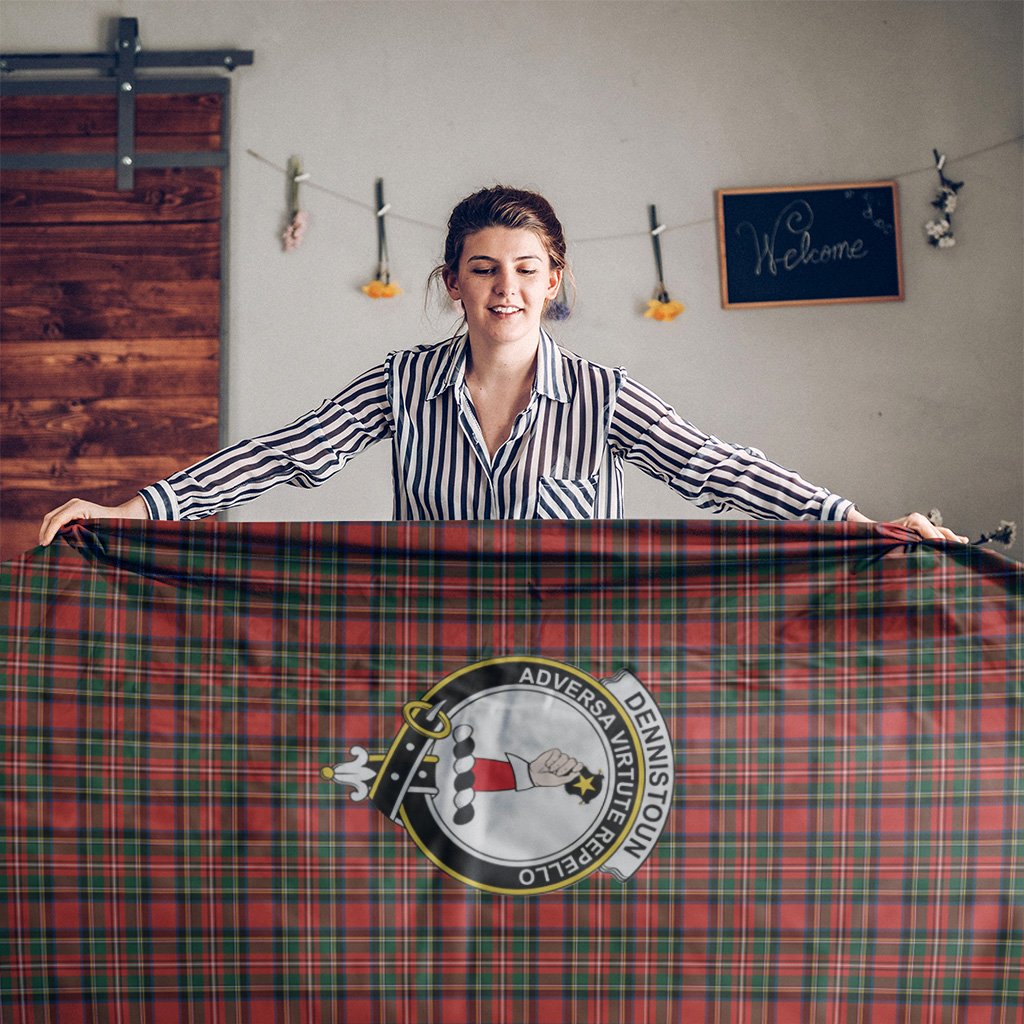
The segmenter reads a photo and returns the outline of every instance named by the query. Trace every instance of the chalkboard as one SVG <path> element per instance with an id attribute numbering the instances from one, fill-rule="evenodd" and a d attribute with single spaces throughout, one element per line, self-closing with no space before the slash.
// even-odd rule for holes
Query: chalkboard
<path id="1" fill-rule="evenodd" d="M 842 184 L 719 190 L 716 195 L 723 308 L 903 300 L 903 289 L 897 183 L 891 180 Z"/>

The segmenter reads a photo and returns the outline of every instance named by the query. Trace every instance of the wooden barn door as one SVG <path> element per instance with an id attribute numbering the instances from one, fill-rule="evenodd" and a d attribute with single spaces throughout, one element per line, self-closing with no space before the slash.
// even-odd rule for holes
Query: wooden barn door
<path id="1" fill-rule="evenodd" d="M 3 454 L 0 476 L 1 558 L 9 558 L 34 545 L 41 515 L 70 496 L 84 496 L 105 504 L 120 502 L 141 487 L 214 450 L 218 442 L 222 182 L 219 168 L 164 168 L 138 171 L 132 192 L 118 191 L 113 170 L 22 170 L 3 173 L 0 206 L 0 321 L 3 341 L 0 347 L 0 442 Z M 51 148 L 111 143 L 115 127 L 113 102 L 109 97 L 4 97 L 0 143 L 7 152 L 41 144 Z M 220 143 L 221 95 L 159 95 L 139 98 L 139 146 L 182 145 L 181 134 Z"/>
<path id="2" fill-rule="evenodd" d="M 81 496 L 106 504 L 119 503 L 147 484 L 217 449 L 222 311 L 222 241 L 225 204 L 227 83 L 222 79 L 202 79 L 199 91 L 184 78 L 137 84 L 134 114 L 133 188 L 119 187 L 114 158 L 119 143 L 118 97 L 108 84 L 104 95 L 54 94 L 55 83 L 0 97 L 0 138 L 6 166 L 0 179 L 0 328 L 0 558 L 10 558 L 35 545 L 41 515 L 70 497 Z M 82 154 L 106 154 L 107 169 L 81 168 Z"/>

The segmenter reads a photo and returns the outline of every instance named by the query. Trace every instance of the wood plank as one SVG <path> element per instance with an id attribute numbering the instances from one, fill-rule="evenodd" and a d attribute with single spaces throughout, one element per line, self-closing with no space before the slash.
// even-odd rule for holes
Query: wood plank
<path id="1" fill-rule="evenodd" d="M 4 225 L 47 223 L 93 223 L 219 220 L 222 174 L 218 168 L 174 168 L 168 169 L 141 169 L 136 174 L 134 191 L 122 192 L 117 189 L 115 171 L 75 170 L 47 171 L 5 171 L 0 189 L 0 222 Z"/>
<path id="2" fill-rule="evenodd" d="M 117 95 L 112 91 L 110 95 L 6 96 L 0 98 L 0 138 L 4 143 L 13 138 L 26 136 L 63 137 L 117 136 Z M 136 101 L 136 135 L 220 134 L 222 121 L 223 97 L 220 93 L 198 93 L 152 94 L 138 93 Z"/>
<path id="3" fill-rule="evenodd" d="M 116 135 L 76 136 L 71 137 L 27 135 L 2 140 L 3 149 L 6 154 L 109 153 L 112 157 L 116 151 Z M 137 136 L 135 148 L 138 153 L 199 152 L 220 150 L 222 141 L 220 135 L 192 133 L 143 136 Z"/>
<path id="4" fill-rule="evenodd" d="M 34 282 L 109 281 L 129 279 L 156 280 L 217 279 L 219 274 L 220 226 L 215 220 L 190 223 L 135 224 L 25 225 L 6 227 L 0 242 L 0 282 L 6 285 Z"/>
<path id="5" fill-rule="evenodd" d="M 0 530 L 0 561 L 8 561 L 32 550 L 38 544 L 38 534 L 41 518 L 15 519 L 5 517 L 2 522 L 2 530 Z"/>
<path id="6" fill-rule="evenodd" d="M 86 342 L 6 342 L 0 349 L 0 378 L 3 396 L 6 400 L 61 396 L 78 398 L 190 395 L 204 395 L 215 399 L 219 394 L 219 341 L 216 337 L 191 339 L 106 340 Z"/>
<path id="7" fill-rule="evenodd" d="M 76 496 L 105 505 L 117 505 L 128 499 L 142 487 L 165 477 L 206 456 L 209 452 L 204 450 L 175 456 L 154 456 L 110 458 L 83 458 L 75 460 L 5 459 L 0 481 L 0 504 L 5 523 L 8 516 L 15 519 L 34 520 L 38 529 L 39 522 L 46 513 Z"/>
<path id="8" fill-rule="evenodd" d="M 83 457 L 75 459 L 52 459 L 42 460 L 34 457 L 5 459 L 1 472 L 3 480 L 15 487 L 30 489 L 38 485 L 48 493 L 63 493 L 68 487 L 81 489 L 61 500 L 77 496 L 96 501 L 93 490 L 108 488 L 130 488 L 117 501 L 122 501 L 131 496 L 131 490 L 137 481 L 142 481 L 141 487 L 178 471 L 191 463 L 182 461 L 182 455 L 133 455 L 117 457 Z M 205 451 L 195 454 L 193 461 L 205 457 L 210 452 Z"/>
<path id="9" fill-rule="evenodd" d="M 143 397 L 80 399 L 27 399 L 4 401 L 0 407 L 0 418 L 4 424 L 4 473 L 9 460 L 22 458 L 55 459 L 135 456 L 147 453 L 176 456 L 186 453 L 215 451 L 218 444 L 217 403 L 206 396 L 179 395 L 171 397 Z"/>
<path id="10" fill-rule="evenodd" d="M 5 287 L 0 302 L 0 330 L 6 340 L 159 338 L 171 336 L 190 337 L 207 337 L 219 335 L 220 282 L 201 281 L 149 281 L 113 283 L 97 282 L 69 282 L 14 284 Z"/>
<path id="11" fill-rule="evenodd" d="M 0 559 L 5 560 L 16 557 L 36 546 L 41 520 L 46 513 L 73 497 L 80 497 L 110 506 L 119 504 L 136 493 L 141 488 L 205 457 L 206 451 L 171 457 L 160 456 L 111 459 L 81 459 L 74 462 L 55 462 L 48 464 L 39 459 L 5 460 L 0 480 L 0 515 L 3 519 L 0 534 Z"/>

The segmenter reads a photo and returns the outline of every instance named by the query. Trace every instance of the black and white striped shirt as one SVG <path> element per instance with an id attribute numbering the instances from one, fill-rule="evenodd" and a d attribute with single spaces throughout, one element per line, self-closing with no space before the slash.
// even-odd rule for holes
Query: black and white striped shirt
<path id="1" fill-rule="evenodd" d="M 517 417 L 508 438 L 490 458 L 465 380 L 467 345 L 466 336 L 389 354 L 384 362 L 356 378 L 336 396 L 284 428 L 238 443 L 140 492 L 154 519 L 197 519 L 250 500 L 279 483 L 313 488 L 342 468 L 350 458 L 377 441 L 391 438 L 395 519 L 615 518 L 623 515 L 622 459 L 635 464 L 701 507 L 720 511 L 729 507 L 760 519 L 845 519 L 853 504 L 768 460 L 759 450 L 729 444 L 701 432 L 620 368 L 603 367 L 562 349 L 542 330 L 534 385 L 527 407 Z"/>

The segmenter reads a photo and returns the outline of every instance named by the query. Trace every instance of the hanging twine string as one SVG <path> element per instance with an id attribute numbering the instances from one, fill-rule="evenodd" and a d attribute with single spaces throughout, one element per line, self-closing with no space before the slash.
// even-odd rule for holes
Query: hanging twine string
<path id="1" fill-rule="evenodd" d="M 305 182 L 306 188 L 324 193 L 344 202 L 375 214 L 379 207 L 353 198 L 344 193 L 323 185 L 308 176 Z M 389 212 L 389 216 L 396 220 L 437 231 L 445 230 L 436 224 Z M 277 164 L 250 148 L 246 151 L 249 156 L 281 173 L 286 173 L 286 169 Z"/>
<path id="2" fill-rule="evenodd" d="M 379 208 L 353 198 L 346 194 L 310 179 L 305 182 L 306 188 L 316 190 L 349 204 L 374 213 Z M 587 236 L 571 239 L 572 245 L 650 237 L 650 230 L 601 235 Z M 1024 140 L 1024 135 L 1017 135 L 993 144 L 950 159 L 962 161 Z M 397 221 L 429 229 L 443 234 L 446 229 L 442 226 L 389 211 L 389 216 Z M 716 222 L 713 215 L 671 225 L 665 225 L 663 234 Z M 889 176 L 897 180 L 926 172 L 935 173 L 935 163 L 929 164 Z M 286 169 L 266 158 L 251 148 L 246 150 L 248 155 L 281 173 L 285 173 Z"/>

